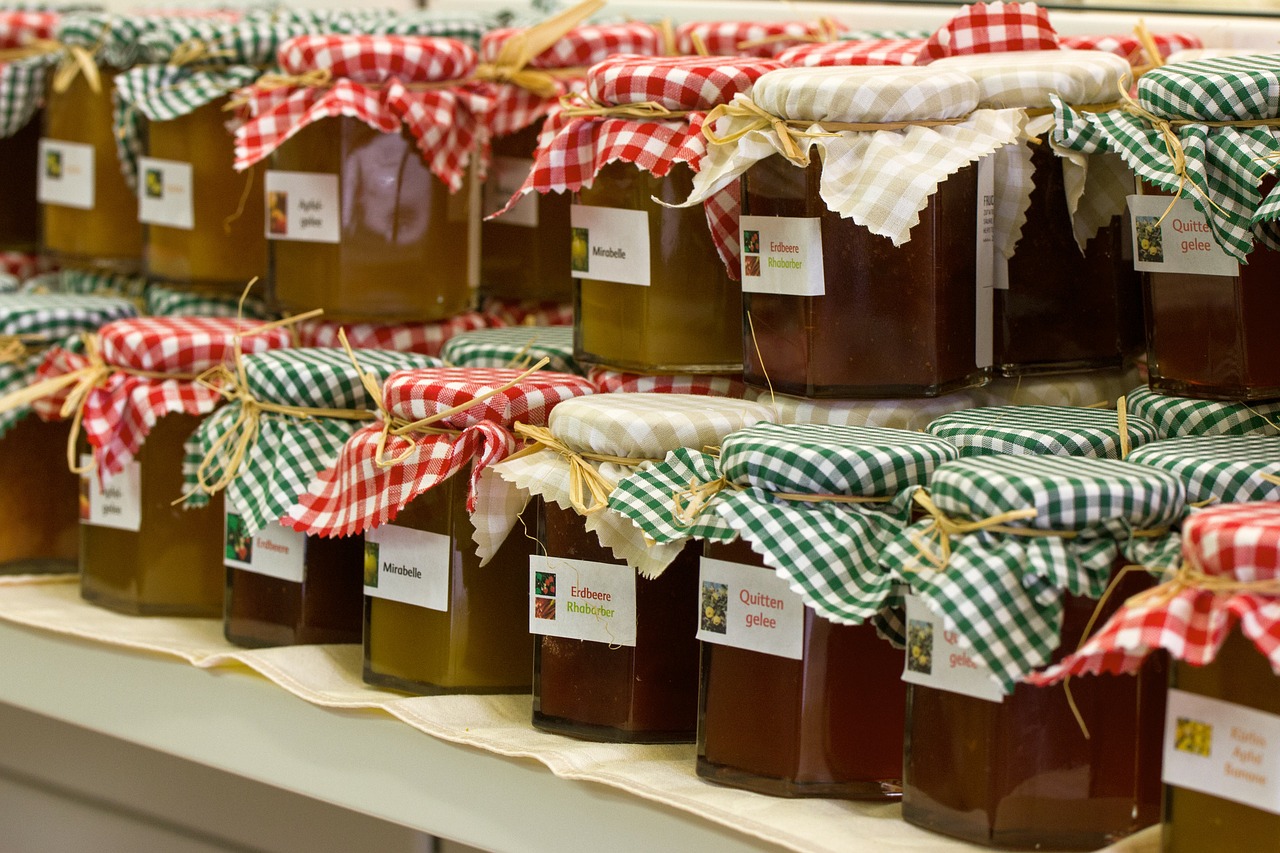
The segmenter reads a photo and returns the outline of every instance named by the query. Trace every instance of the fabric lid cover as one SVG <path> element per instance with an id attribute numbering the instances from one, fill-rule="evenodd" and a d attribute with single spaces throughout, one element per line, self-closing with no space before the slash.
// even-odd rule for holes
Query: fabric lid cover
<path id="1" fill-rule="evenodd" d="M 344 332 L 350 345 L 358 349 L 381 349 L 439 356 L 443 345 L 455 335 L 487 327 L 490 323 L 485 316 L 477 312 L 466 312 L 439 321 L 424 323 L 389 324 L 367 323 L 345 323 L 318 319 L 298 323 L 298 334 L 302 346 L 340 348 L 339 332 Z"/>
<path id="2" fill-rule="evenodd" d="M 1239 503 L 1280 499 L 1280 467 L 1280 437 L 1251 435 L 1214 435 L 1173 438 L 1154 442 L 1136 450 L 1129 456 L 1128 461 L 1161 469 L 1172 473 L 1183 481 L 1189 505 L 1206 502 Z"/>
<path id="3" fill-rule="evenodd" d="M 1063 49 L 1101 51 L 1110 53 L 1124 59 L 1134 68 L 1150 65 L 1152 60 L 1145 50 L 1141 41 L 1135 34 L 1122 34 L 1061 35 L 1058 40 Z M 1176 52 L 1201 48 L 1203 44 L 1199 36 L 1191 33 L 1149 33 L 1161 57 L 1166 59 Z"/>
<path id="4" fill-rule="evenodd" d="M 1205 400 L 1167 395 L 1142 386 L 1127 394 L 1128 411 L 1154 424 L 1161 438 L 1198 435 L 1280 435 L 1280 429 L 1274 425 L 1280 421 L 1280 401 L 1266 401 L 1249 403 Z"/>
<path id="5" fill-rule="evenodd" d="M 1056 31 L 1049 21 L 1047 10 L 1031 2 L 1017 3 L 992 2 L 962 6 L 958 13 L 929 37 L 916 60 L 916 65 L 923 65 L 944 57 L 973 54 L 1055 50 L 1060 47 Z"/>
<path id="6" fill-rule="evenodd" d="M 872 65 L 912 66 L 927 39 L 921 38 L 880 38 L 882 39 L 850 40 L 817 44 L 808 44 L 789 48 L 778 55 L 779 62 L 788 67 L 818 67 Z"/>
<path id="7" fill-rule="evenodd" d="M 930 421 L 946 413 L 966 409 L 980 404 L 980 389 L 970 389 L 929 398 L 865 400 L 815 399 L 778 394 L 772 396 L 768 391 L 752 388 L 746 396 L 774 409 L 777 422 L 785 424 L 822 424 L 875 427 L 921 431 Z"/>
<path id="8" fill-rule="evenodd" d="M 941 416 L 926 427 L 930 434 L 947 439 L 958 448 L 962 457 L 1007 453 L 1027 455 L 1080 456 L 1105 459 L 1121 459 L 1123 447 L 1118 412 L 1065 406 L 1001 406 L 974 408 Z M 1158 438 L 1155 426 L 1137 417 L 1125 417 L 1128 446 L 1136 448 Z"/>
<path id="9" fill-rule="evenodd" d="M 549 359 L 546 370 L 566 373 L 581 374 L 581 370 L 573 356 L 573 329 L 568 326 L 515 326 L 477 330 L 456 335 L 445 343 L 440 353 L 443 360 L 450 366 L 472 368 L 522 368 L 545 358 Z"/>
<path id="10" fill-rule="evenodd" d="M 841 25 L 829 19 L 824 21 L 690 21 L 678 25 L 675 34 L 676 53 L 687 55 L 697 55 L 699 42 L 710 55 L 732 56 L 773 57 L 801 42 L 807 42 L 817 38 L 832 38 L 839 30 Z"/>
<path id="11" fill-rule="evenodd" d="M 181 317 L 218 317 L 233 318 L 241 316 L 257 319 L 269 319 L 270 315 L 262 299 L 251 297 L 242 301 L 241 297 L 209 291 L 167 286 L 157 282 L 149 284 L 145 291 L 145 314 L 152 316 Z"/>
<path id="12" fill-rule="evenodd" d="M 742 398 L 746 392 L 746 387 L 739 374 L 645 374 L 620 371 L 594 365 L 588 371 L 588 376 L 600 393 L 667 393 Z"/>

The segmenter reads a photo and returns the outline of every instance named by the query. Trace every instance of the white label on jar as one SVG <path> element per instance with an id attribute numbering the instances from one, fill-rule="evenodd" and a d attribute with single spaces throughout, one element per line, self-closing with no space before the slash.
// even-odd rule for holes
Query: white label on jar
<path id="1" fill-rule="evenodd" d="M 699 628 L 696 636 L 699 640 L 796 660 L 803 657 L 804 602 L 774 571 L 757 567 L 703 557 L 700 564 Z"/>
<path id="2" fill-rule="evenodd" d="M 742 216 L 740 222 L 741 250 L 741 279 L 743 291 L 796 296 L 825 296 L 825 282 L 821 222 L 819 218 L 797 217 Z"/>
<path id="3" fill-rule="evenodd" d="M 994 189 L 994 155 L 982 158 L 977 165 L 977 187 L 976 278 L 975 358 L 976 366 L 983 368 L 991 366 L 994 360 L 994 308 L 995 266 L 994 219 L 995 212 Z"/>
<path id="4" fill-rule="evenodd" d="M 382 525 L 365 532 L 364 575 L 364 594 L 371 597 L 385 599 L 439 611 L 447 611 L 449 607 L 450 559 L 450 537 L 442 534 L 416 530 L 394 525 Z"/>
<path id="5" fill-rule="evenodd" d="M 224 562 L 226 566 L 296 583 L 302 583 L 305 577 L 305 534 L 285 527 L 278 523 L 270 524 L 250 537 L 243 516 L 231 506 L 231 501 L 227 499 L 224 530 Z"/>
<path id="6" fill-rule="evenodd" d="M 636 646 L 636 571 L 629 566 L 535 555 L 530 557 L 530 633 L 632 647 Z"/>
<path id="7" fill-rule="evenodd" d="M 41 203 L 91 210 L 95 204 L 95 151 L 92 145 L 42 138 L 39 144 L 39 162 L 37 198 Z"/>
<path id="8" fill-rule="evenodd" d="M 265 177 L 266 235 L 268 239 L 337 244 L 340 240 L 340 201 L 338 176 L 333 174 L 267 170 Z"/>
<path id="9" fill-rule="evenodd" d="M 902 681 L 994 702 L 1002 702 L 1003 695 L 990 670 L 974 661 L 970 654 L 962 649 L 954 632 L 945 630 L 943 620 L 932 612 L 918 596 L 908 594 L 906 599 L 907 643 L 905 667 Z"/>
<path id="10" fill-rule="evenodd" d="M 82 523 L 132 532 L 141 531 L 141 491 L 140 464 L 136 459 L 127 462 L 119 474 L 102 478 L 101 483 L 96 469 L 85 470 L 81 475 L 80 486 L 80 518 Z M 83 470 L 92 464 L 92 456 L 80 455 L 80 465 Z"/>
<path id="11" fill-rule="evenodd" d="M 1189 199 L 1178 199 L 1170 209 L 1171 197 L 1150 195 L 1130 195 L 1128 200 L 1134 249 L 1134 267 L 1136 271 L 1227 276 L 1237 276 L 1240 265 L 1220 247 L 1211 232 L 1206 218 Z"/>
<path id="12" fill-rule="evenodd" d="M 642 286 L 650 286 L 650 258 L 649 221 L 647 212 L 582 205 L 571 205 L 571 277 Z"/>
<path id="13" fill-rule="evenodd" d="M 1280 815 L 1280 716 L 1171 688 L 1168 693 L 1162 778 L 1165 783 L 1234 801 Z"/>
<path id="14" fill-rule="evenodd" d="M 138 162 L 138 173 L 141 184 L 139 195 L 139 222 L 187 230 L 194 228 L 194 217 L 192 167 L 189 163 L 142 157 Z"/>
<path id="15" fill-rule="evenodd" d="M 502 156 L 495 156 L 489 168 L 483 187 L 483 213 L 486 217 L 500 210 L 521 187 L 532 169 L 534 163 L 533 159 Z M 538 193 L 532 192 L 523 196 L 504 214 L 494 221 L 500 224 L 530 228 L 538 227 Z"/>

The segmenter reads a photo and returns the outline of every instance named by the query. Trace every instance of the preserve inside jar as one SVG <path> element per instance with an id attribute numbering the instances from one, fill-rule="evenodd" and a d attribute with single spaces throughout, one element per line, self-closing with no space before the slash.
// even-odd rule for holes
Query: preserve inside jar
<path id="1" fill-rule="evenodd" d="M 447 572 L 447 610 L 439 610 L 365 594 L 364 599 L 364 682 L 418 694 L 471 693 L 528 693 L 534 640 L 528 631 L 528 566 L 535 542 L 523 533 L 525 521 L 519 523 L 487 565 L 480 566 L 472 536 L 472 523 L 465 507 L 470 469 L 464 469 L 407 504 L 394 521 L 395 527 L 435 534 L 448 540 L 443 556 L 448 566 L 435 568 Z M 375 573 L 382 570 L 376 550 L 365 550 L 366 586 L 371 566 Z M 531 524 L 534 501 L 523 518 Z M 372 530 L 365 537 L 370 546 L 376 536 Z"/>
<path id="2" fill-rule="evenodd" d="M 275 299 L 285 310 L 298 311 L 321 308 L 329 320 L 390 322 L 439 320 L 459 313 L 472 306 L 473 249 L 479 237 L 475 176 L 468 174 L 460 191 L 451 194 L 445 184 L 432 175 L 409 132 L 383 133 L 352 117 L 332 117 L 305 126 L 276 150 L 271 159 L 271 170 L 338 176 L 338 202 L 336 243 L 270 239 L 269 254 Z M 274 218 L 285 213 L 283 198 L 267 190 L 268 230 L 276 227 Z"/>
<path id="3" fill-rule="evenodd" d="M 631 163 L 612 162 L 599 171 L 592 186 L 578 191 L 575 203 L 586 206 L 641 211 L 647 214 L 650 261 L 650 286 L 643 286 L 584 278 L 575 279 L 575 359 L 585 362 L 644 372 L 734 372 L 742 365 L 742 298 L 739 284 L 729 279 L 715 248 L 702 207 L 668 208 L 655 203 L 652 198 L 676 205 L 692 192 L 693 172 L 684 164 L 675 164 L 666 176 L 658 179 Z M 579 242 L 574 250 L 585 256 L 587 244 Z"/>
<path id="4" fill-rule="evenodd" d="M 1091 734 L 1087 740 L 1075 719 L 1062 684 L 1042 688 L 1021 683 L 999 703 L 919 685 L 908 686 L 904 773 L 903 818 L 914 825 L 990 847 L 1093 851 L 1160 820 L 1160 775 L 1167 669 L 1166 655 L 1155 654 L 1133 675 L 1078 678 L 1070 682 L 1070 692 Z M 1055 661 L 1075 649 L 1098 604 L 1095 599 L 1064 595 L 1063 627 Z M 1112 592 L 1096 621 L 1100 625 L 1130 596 L 1151 585 L 1151 578 L 1130 572 Z"/>
<path id="5" fill-rule="evenodd" d="M 222 615 L 224 579 L 223 554 L 223 502 L 221 494 L 213 496 L 206 507 L 188 509 L 172 503 L 183 494 L 184 443 L 199 425 L 199 417 L 177 413 L 159 417 L 135 459 L 137 466 L 137 530 L 129 530 L 89 523 L 84 518 L 90 491 L 99 489 L 97 473 L 91 470 L 81 478 L 82 521 L 80 528 L 81 595 L 93 604 L 132 614 L 218 617 Z M 129 477 L 128 469 L 104 484 L 109 496 L 126 512 L 128 499 L 123 481 Z"/>
<path id="6" fill-rule="evenodd" d="M 38 151 L 41 132 L 41 118 L 38 112 L 30 121 L 10 137 L 0 137 L 0 163 L 6 163 L 4 201 L 0 206 L 0 251 L 32 251 L 38 248 L 40 219 L 37 204 L 37 183 Z"/>
<path id="7" fill-rule="evenodd" d="M 539 636 L 535 644 L 533 726 L 587 740 L 642 743 L 694 742 L 696 729 L 698 685 L 698 654 L 696 608 L 699 542 L 690 542 L 657 579 L 636 578 L 636 643 L 633 647 L 561 637 Z M 545 502 L 540 537 L 548 556 L 622 565 L 585 525 L 583 518 L 574 511 Z"/>
<path id="8" fill-rule="evenodd" d="M 746 314 L 744 379 L 751 385 L 806 397 L 909 397 L 934 396 L 985 382 L 989 371 L 976 360 L 976 257 L 977 171 L 970 164 L 940 184 L 901 247 L 828 209 L 818 192 L 822 166 L 816 157 L 807 168 L 796 167 L 778 154 L 753 165 L 743 177 L 743 215 L 819 218 L 826 286 L 822 297 L 744 292 Z"/>
<path id="9" fill-rule="evenodd" d="M 0 572 L 75 571 L 79 544 L 79 515 L 78 511 L 79 477 L 68 470 L 64 462 L 70 422 L 45 422 L 30 414 L 8 430 L 0 441 L 0 517 L 6 520 L 0 531 Z"/>
<path id="10" fill-rule="evenodd" d="M 149 277 L 172 283 L 224 289 L 238 294 L 250 279 L 267 275 L 267 241 L 265 237 L 262 166 L 254 166 L 242 173 L 233 171 L 233 136 L 225 130 L 224 97 L 182 116 L 166 121 L 149 123 L 147 133 L 147 152 L 149 157 L 189 164 L 191 171 L 190 195 L 194 226 L 188 229 L 155 224 L 145 225 L 144 261 Z M 139 177 L 143 194 L 151 191 L 145 169 Z"/>
<path id="11" fill-rule="evenodd" d="M 712 781 L 776 796 L 805 796 L 859 799 L 895 799 L 901 795 L 902 749 L 906 689 L 901 677 L 903 654 L 877 635 L 873 625 L 836 625 L 804 607 L 803 658 L 798 660 L 720 644 L 703 643 L 699 710 L 697 775 Z M 706 557 L 755 566 L 772 573 L 745 541 L 725 545 L 707 543 Z"/>

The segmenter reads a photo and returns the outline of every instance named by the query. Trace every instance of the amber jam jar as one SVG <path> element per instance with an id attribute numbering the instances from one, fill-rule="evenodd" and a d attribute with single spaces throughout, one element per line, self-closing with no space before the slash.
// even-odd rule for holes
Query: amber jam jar
<path id="1" fill-rule="evenodd" d="M 78 511 L 79 477 L 67 469 L 64 462 L 70 427 L 69 422 L 45 422 L 29 414 L 7 431 L 0 440 L 0 517 L 7 519 L 0 536 L 0 572 L 75 571 L 78 556 L 80 515 Z"/>
<path id="2" fill-rule="evenodd" d="M 32 251 L 38 248 L 40 219 L 37 204 L 37 183 L 38 151 L 41 132 L 41 118 L 38 112 L 30 121 L 10 137 L 0 137 L 0 162 L 7 164 L 5 176 L 6 184 L 4 204 L 0 204 L 0 251 Z"/>
<path id="3" fill-rule="evenodd" d="M 645 212 L 643 227 L 647 229 L 649 253 L 648 286 L 593 279 L 585 273 L 575 273 L 575 358 L 580 362 L 646 372 L 732 372 L 742 365 L 741 288 L 728 276 L 717 253 L 701 206 L 673 209 L 657 204 L 652 198 L 673 204 L 683 201 L 692 191 L 693 172 L 685 164 L 675 164 L 666 176 L 658 179 L 632 163 L 612 162 L 600 170 L 592 186 L 579 191 L 574 202 L 579 207 Z M 588 242 L 582 236 L 574 236 L 572 264 L 590 266 Z"/>
<path id="4" fill-rule="evenodd" d="M 273 172 L 299 172 L 316 179 L 337 177 L 336 209 L 327 213 L 336 219 L 336 242 L 318 242 L 273 238 L 269 250 L 274 297 L 282 309 L 296 311 L 322 308 L 329 320 L 394 322 L 439 320 L 465 311 L 473 302 L 474 249 L 478 246 L 478 187 L 470 173 L 458 193 L 450 193 L 445 184 L 432 174 L 409 132 L 383 133 L 352 117 L 333 117 L 307 125 L 281 145 L 271 157 L 271 170 L 267 172 L 267 234 L 278 228 L 279 217 L 300 218 L 302 211 L 288 209 L 287 193 L 272 192 Z"/>
<path id="5" fill-rule="evenodd" d="M 95 92 L 83 74 L 77 74 L 64 91 L 50 90 L 44 109 L 45 162 L 40 165 L 43 170 L 54 168 L 49 143 L 70 143 L 90 146 L 93 150 L 91 206 L 84 208 L 48 202 L 42 202 L 42 245 L 44 253 L 63 266 L 92 266 L 112 271 L 132 273 L 139 269 L 142 250 L 142 227 L 138 219 L 138 199 L 123 177 L 118 159 L 112 114 L 112 100 L 116 73 L 100 68 L 100 87 Z M 63 169 L 70 167 L 64 156 Z"/>
<path id="6" fill-rule="evenodd" d="M 835 797 L 853 799 L 895 799 L 901 795 L 902 748 L 906 687 L 901 679 L 902 652 L 877 635 L 873 625 L 838 625 L 803 607 L 803 657 L 796 659 L 707 642 L 702 643 L 696 774 L 711 781 L 777 796 Z M 772 574 L 746 542 L 706 544 L 706 557 L 757 567 Z"/>

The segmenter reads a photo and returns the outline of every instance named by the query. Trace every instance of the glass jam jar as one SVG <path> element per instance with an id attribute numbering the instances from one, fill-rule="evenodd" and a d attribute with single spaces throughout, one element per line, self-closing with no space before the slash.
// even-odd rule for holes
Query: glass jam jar
<path id="1" fill-rule="evenodd" d="M 6 431 L 0 441 L 0 516 L 7 520 L 0 537 L 0 573 L 61 572 L 75 571 L 78 556 L 80 515 L 78 511 L 79 477 L 67 470 L 64 462 L 70 429 L 69 422 L 45 422 L 29 414 Z"/>
<path id="2" fill-rule="evenodd" d="M 9 137 L 0 137 L 0 162 L 7 163 L 5 201 L 0 207 L 0 251 L 13 251 L 30 252 L 38 248 L 40 218 L 37 203 L 37 172 L 39 143 L 41 135 L 41 117 L 38 112 L 29 122 Z"/>

